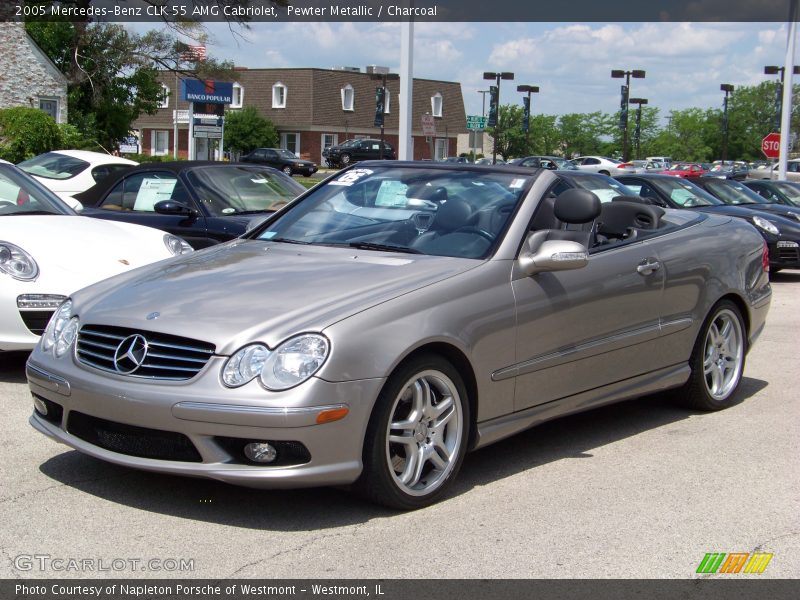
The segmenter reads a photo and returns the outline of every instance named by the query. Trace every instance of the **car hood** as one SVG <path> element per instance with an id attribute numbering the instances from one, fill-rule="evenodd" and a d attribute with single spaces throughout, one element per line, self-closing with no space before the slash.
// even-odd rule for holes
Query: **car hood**
<path id="1" fill-rule="evenodd" d="M 800 235 L 800 223 L 793 218 L 775 213 L 769 213 L 765 211 L 743 206 L 731 205 L 718 205 L 712 206 L 697 207 L 695 210 L 717 214 L 722 214 L 751 220 L 754 215 L 768 220 L 778 226 L 782 234 L 790 232 L 793 236 Z"/>
<path id="2" fill-rule="evenodd" d="M 107 277 L 172 256 L 163 241 L 164 233 L 151 228 L 124 223 L 97 220 L 81 216 L 55 215 L 19 215 L 0 217 L 0 239 L 16 244 L 33 257 L 40 269 L 39 281 L 44 285 L 57 284 L 58 292 L 75 290 Z"/>
<path id="3" fill-rule="evenodd" d="M 476 260 L 402 254 L 317 246 L 303 246 L 252 240 L 238 240 L 176 259 L 165 267 L 146 268 L 100 283 L 75 296 L 75 308 L 84 323 L 105 324 L 173 334 L 213 343 L 218 354 L 226 355 L 249 343 L 259 341 L 273 348 L 288 337 L 308 331 L 318 331 L 367 308 L 476 267 L 482 263 Z"/>

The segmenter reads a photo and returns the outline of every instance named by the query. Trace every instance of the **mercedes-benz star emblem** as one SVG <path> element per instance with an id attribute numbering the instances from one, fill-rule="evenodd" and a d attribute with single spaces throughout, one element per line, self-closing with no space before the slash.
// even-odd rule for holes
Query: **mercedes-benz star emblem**
<path id="1" fill-rule="evenodd" d="M 122 374 L 131 374 L 141 367 L 146 357 L 148 350 L 148 342 L 142 335 L 138 334 L 127 336 L 117 347 L 114 356 L 114 366 L 117 371 Z"/>
<path id="2" fill-rule="evenodd" d="M 152 312 L 147 315 L 146 318 L 148 320 L 154 320 L 160 317 L 160 312 L 155 311 L 157 312 Z"/>

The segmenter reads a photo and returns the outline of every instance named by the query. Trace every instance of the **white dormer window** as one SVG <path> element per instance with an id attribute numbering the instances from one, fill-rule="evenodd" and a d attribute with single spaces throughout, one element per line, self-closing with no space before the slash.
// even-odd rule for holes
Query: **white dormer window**
<path id="1" fill-rule="evenodd" d="M 169 98 L 171 93 L 170 89 L 166 84 L 161 84 L 161 96 L 158 104 L 158 108 L 163 108 L 161 109 L 169 108 Z"/>
<path id="2" fill-rule="evenodd" d="M 389 114 L 390 112 L 390 91 L 387 89 L 385 89 L 384 104 L 384 114 Z"/>
<path id="3" fill-rule="evenodd" d="M 441 93 L 437 91 L 431 98 L 431 109 L 433 117 L 442 117 L 443 98 Z"/>
<path id="4" fill-rule="evenodd" d="M 243 104 L 244 88 L 237 82 L 232 85 L 232 101 L 230 105 L 231 108 L 242 108 Z"/>
<path id="5" fill-rule="evenodd" d="M 278 82 L 273 85 L 272 90 L 272 108 L 286 108 L 287 96 L 287 87 L 282 82 Z"/>
<path id="6" fill-rule="evenodd" d="M 354 90 L 351 84 L 347 84 L 341 89 L 342 111 L 354 111 Z"/>

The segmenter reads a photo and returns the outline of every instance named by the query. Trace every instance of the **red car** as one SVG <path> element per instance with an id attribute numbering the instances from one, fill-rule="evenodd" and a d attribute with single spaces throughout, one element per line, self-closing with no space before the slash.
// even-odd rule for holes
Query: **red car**
<path id="1" fill-rule="evenodd" d="M 696 163 L 679 163 L 674 165 L 669 169 L 663 172 L 663 174 L 684 178 L 688 178 L 699 177 L 703 175 L 707 172 L 702 166 Z"/>

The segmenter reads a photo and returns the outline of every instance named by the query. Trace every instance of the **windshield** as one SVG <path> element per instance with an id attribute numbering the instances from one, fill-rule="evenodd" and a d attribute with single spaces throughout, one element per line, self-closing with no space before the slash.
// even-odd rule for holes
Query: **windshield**
<path id="1" fill-rule="evenodd" d="M 0 215 L 31 214 L 63 214 L 72 215 L 76 214 L 73 210 L 51 192 L 43 187 L 42 185 L 10 165 L 0 164 Z"/>
<path id="2" fill-rule="evenodd" d="M 596 195 L 603 203 L 612 201 L 616 196 L 636 196 L 634 192 L 623 184 L 609 177 L 601 175 L 587 177 L 575 177 L 574 182 L 582 188 L 590 191 Z"/>
<path id="3" fill-rule="evenodd" d="M 258 239 L 280 242 L 362 248 L 375 250 L 467 258 L 485 258 L 498 243 L 518 204 L 526 192 L 532 178 L 511 173 L 493 173 L 482 171 L 397 167 L 353 168 L 320 185 L 255 234 Z"/>
<path id="4" fill-rule="evenodd" d="M 724 203 L 701 188 L 690 182 L 677 178 L 665 177 L 649 181 L 654 187 L 670 198 L 672 202 L 684 208 L 703 206 L 720 205 Z"/>
<path id="5" fill-rule="evenodd" d="M 49 179 L 62 180 L 68 179 L 73 177 L 80 173 L 90 166 L 90 163 L 80 159 L 62 154 L 53 152 L 49 152 L 19 163 L 18 167 L 30 174 Z"/>
<path id="6" fill-rule="evenodd" d="M 706 183 L 706 189 L 718 198 L 727 204 L 734 205 L 752 204 L 759 203 L 757 204 L 767 203 L 758 194 L 741 184 L 735 183 L 728 183 L 721 181 L 710 181 Z"/>
<path id="7" fill-rule="evenodd" d="M 187 173 L 187 178 L 193 186 L 201 202 L 213 216 L 218 216 L 276 210 L 288 203 L 304 191 L 304 187 L 285 175 L 272 170 L 255 166 L 226 166 L 220 165 L 192 169 Z"/>
<path id="8" fill-rule="evenodd" d="M 688 171 L 692 169 L 693 168 L 699 168 L 699 166 L 697 165 L 685 164 L 678 164 L 673 166 L 668 170 L 675 171 Z"/>
<path id="9" fill-rule="evenodd" d="M 800 187 L 796 187 L 796 186 L 789 183 L 779 182 L 774 182 L 773 185 L 781 192 L 782 192 L 789 201 L 798 206 L 800 206 Z"/>
<path id="10" fill-rule="evenodd" d="M 276 151 L 279 157 L 289 159 L 296 159 L 299 157 L 293 153 L 292 152 L 285 149 L 281 149 Z"/>

